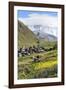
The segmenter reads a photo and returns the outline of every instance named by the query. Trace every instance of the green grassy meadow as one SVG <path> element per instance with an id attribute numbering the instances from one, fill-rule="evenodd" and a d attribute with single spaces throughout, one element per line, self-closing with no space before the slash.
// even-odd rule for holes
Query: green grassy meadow
<path id="1" fill-rule="evenodd" d="M 39 78 L 48 78 L 57 77 L 57 50 L 52 50 L 54 51 L 44 52 L 46 53 L 42 53 L 38 54 L 40 53 L 34 54 L 32 54 L 31 56 L 20 57 L 18 60 L 18 79 L 26 79 Z M 40 55 L 42 57 L 40 62 L 34 62 L 32 61 L 32 57 L 33 55 L 36 56 L 36 55 Z"/>

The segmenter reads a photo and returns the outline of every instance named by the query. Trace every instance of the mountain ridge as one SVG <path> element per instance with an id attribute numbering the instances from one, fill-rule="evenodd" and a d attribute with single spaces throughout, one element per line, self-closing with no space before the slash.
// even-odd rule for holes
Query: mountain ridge
<path id="1" fill-rule="evenodd" d="M 23 23 L 19 21 L 18 22 L 18 48 L 25 46 L 25 47 L 30 46 L 36 45 L 37 39 L 36 35 Z"/>

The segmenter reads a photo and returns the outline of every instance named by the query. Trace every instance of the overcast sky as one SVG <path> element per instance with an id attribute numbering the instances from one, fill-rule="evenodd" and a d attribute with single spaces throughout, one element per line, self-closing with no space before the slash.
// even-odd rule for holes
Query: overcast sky
<path id="1" fill-rule="evenodd" d="M 17 17 L 18 15 L 18 20 L 22 21 L 23 23 L 29 26 L 29 28 L 31 28 L 33 32 L 34 28 L 31 26 L 38 25 L 42 25 L 44 27 L 53 27 L 51 28 L 47 29 L 49 28 L 42 29 L 43 31 L 47 33 L 52 34 L 55 36 L 57 36 L 58 20 L 58 13 L 56 12 L 40 11 L 32 11 L 22 10 L 18 10 L 18 14 Z"/>

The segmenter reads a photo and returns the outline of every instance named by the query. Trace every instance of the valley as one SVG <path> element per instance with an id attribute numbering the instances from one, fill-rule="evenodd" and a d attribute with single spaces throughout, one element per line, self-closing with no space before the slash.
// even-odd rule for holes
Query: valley
<path id="1" fill-rule="evenodd" d="M 58 52 L 57 47 L 57 41 L 56 37 L 46 34 L 45 35 L 44 37 L 39 37 L 39 34 L 38 36 L 33 32 L 24 24 L 22 22 L 18 21 L 18 79 L 27 79 L 42 78 L 50 78 L 57 77 L 57 71 L 58 73 L 57 66 L 58 62 L 57 57 L 57 50 Z"/>

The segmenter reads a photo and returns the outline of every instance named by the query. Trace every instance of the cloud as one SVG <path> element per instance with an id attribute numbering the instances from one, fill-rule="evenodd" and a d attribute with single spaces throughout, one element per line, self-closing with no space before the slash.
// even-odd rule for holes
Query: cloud
<path id="1" fill-rule="evenodd" d="M 58 21 L 57 23 L 57 16 L 52 16 L 45 14 L 41 15 L 43 14 L 29 14 L 29 17 L 25 18 L 21 18 L 23 17 L 19 18 L 19 20 L 24 22 L 25 24 L 30 25 L 39 24 L 48 26 L 52 26 L 57 27 L 58 23 L 57 25 Z"/>
<path id="2" fill-rule="evenodd" d="M 19 20 L 23 22 L 23 23 L 27 25 L 32 29 L 34 28 L 29 26 L 37 25 L 41 25 L 47 27 L 52 27 L 57 28 L 58 26 L 58 17 L 56 16 L 54 16 L 46 14 L 41 14 L 33 13 L 28 15 L 30 16 L 25 18 L 20 17 L 22 18 L 18 18 Z M 45 30 L 47 33 L 51 33 L 55 35 L 56 37 L 57 31 L 56 29 L 54 29 L 52 33 L 52 30 L 49 29 L 49 32 L 48 29 L 45 28 Z"/>

